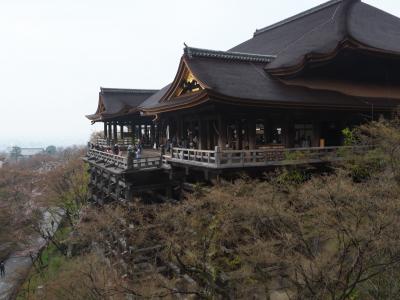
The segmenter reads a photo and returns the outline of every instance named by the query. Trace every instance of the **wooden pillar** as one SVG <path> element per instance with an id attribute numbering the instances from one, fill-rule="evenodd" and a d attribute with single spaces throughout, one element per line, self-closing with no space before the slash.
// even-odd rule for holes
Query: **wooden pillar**
<path id="1" fill-rule="evenodd" d="M 283 122 L 281 129 L 282 129 L 282 144 L 287 148 L 289 148 L 289 120 L 285 115 Z"/>
<path id="2" fill-rule="evenodd" d="M 270 133 L 271 131 L 269 122 L 268 118 L 265 118 L 264 121 L 264 138 L 265 144 L 269 144 L 271 142 L 270 139 Z"/>
<path id="3" fill-rule="evenodd" d="M 108 139 L 109 141 L 112 140 L 112 127 L 111 122 L 108 122 Z"/>
<path id="4" fill-rule="evenodd" d="M 226 123 L 227 131 L 227 143 L 229 148 L 232 148 L 232 141 L 233 137 L 232 134 L 233 136 L 232 128 L 230 128 L 230 122 L 228 122 Z"/>
<path id="5" fill-rule="evenodd" d="M 120 125 L 120 138 L 123 139 L 124 139 L 124 125 Z"/>
<path id="6" fill-rule="evenodd" d="M 218 145 L 220 148 L 221 149 L 226 149 L 227 139 L 227 127 L 225 118 L 224 118 L 221 116 L 219 116 L 218 119 L 218 134 L 219 132 L 218 141 Z"/>
<path id="7" fill-rule="evenodd" d="M 138 139 L 140 140 L 141 143 L 142 139 L 142 124 L 141 124 L 137 126 L 139 127 L 138 135 Z"/>
<path id="8" fill-rule="evenodd" d="M 125 189 L 125 198 L 127 201 L 131 201 L 133 197 L 132 189 L 131 184 L 127 183 Z"/>
<path id="9" fill-rule="evenodd" d="M 186 138 L 184 137 L 183 122 L 183 118 L 179 117 L 178 117 L 174 123 L 176 124 L 176 127 L 174 128 L 174 132 L 173 134 L 175 137 L 178 143 L 178 144 L 182 144 L 182 141 Z"/>
<path id="10" fill-rule="evenodd" d="M 157 122 L 157 124 L 155 126 L 155 141 L 156 141 L 158 146 L 160 146 L 162 144 L 161 137 L 161 132 L 162 124 L 161 122 Z"/>
<path id="11" fill-rule="evenodd" d="M 313 136 L 312 147 L 320 147 L 321 132 L 321 128 L 320 121 L 314 121 L 313 124 Z"/>
<path id="12" fill-rule="evenodd" d="M 116 142 L 118 138 L 117 133 L 117 125 L 114 121 L 113 126 L 113 140 Z"/>
<path id="13" fill-rule="evenodd" d="M 137 141 L 139 138 L 139 129 L 137 124 L 135 124 L 134 127 L 134 135 L 135 143 L 137 143 Z"/>
<path id="14" fill-rule="evenodd" d="M 205 150 L 207 146 L 206 135 L 206 125 L 204 121 L 205 120 L 199 119 L 199 137 L 198 135 L 199 141 L 199 149 L 201 150 Z"/>
<path id="15" fill-rule="evenodd" d="M 205 122 L 206 128 L 206 146 L 207 150 L 211 150 L 211 143 L 210 130 L 211 132 L 210 127 L 210 120 L 206 120 L 206 124 Z"/>
<path id="16" fill-rule="evenodd" d="M 152 146 L 154 145 L 155 141 L 155 125 L 153 124 L 151 124 L 150 129 L 150 142 Z"/>
<path id="17" fill-rule="evenodd" d="M 289 148 L 293 148 L 295 143 L 294 141 L 295 139 L 295 123 L 293 117 L 294 116 L 288 116 L 285 123 L 286 139 L 286 147 Z"/>
<path id="18" fill-rule="evenodd" d="M 104 135 L 103 133 L 104 139 L 107 139 L 108 134 L 107 133 L 107 122 L 102 123 L 104 124 Z"/>
<path id="19" fill-rule="evenodd" d="M 133 144 L 135 143 L 134 130 L 135 127 L 132 124 L 132 122 L 129 122 L 128 128 L 128 132 L 131 139 L 131 143 Z"/>
<path id="20" fill-rule="evenodd" d="M 243 141 L 242 128 L 242 124 L 241 120 L 238 120 L 236 123 L 238 142 L 238 149 L 236 150 L 243 150 Z"/>
<path id="21" fill-rule="evenodd" d="M 247 120 L 248 128 L 248 133 L 249 149 L 251 150 L 256 149 L 256 120 L 253 118 L 251 118 Z"/>

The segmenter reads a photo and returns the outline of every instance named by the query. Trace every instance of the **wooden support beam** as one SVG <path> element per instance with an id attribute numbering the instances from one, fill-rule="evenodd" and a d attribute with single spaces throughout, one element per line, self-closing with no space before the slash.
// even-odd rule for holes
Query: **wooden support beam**
<path id="1" fill-rule="evenodd" d="M 111 140 L 112 140 L 112 127 L 111 122 L 108 122 L 108 139 Z"/>
<path id="2" fill-rule="evenodd" d="M 248 128 L 248 133 L 249 149 L 252 150 L 256 149 L 256 121 L 254 118 L 250 118 L 247 120 Z"/>
<path id="3" fill-rule="evenodd" d="M 321 131 L 321 125 L 320 121 L 314 121 L 313 124 L 313 136 L 312 147 L 320 147 Z"/>
<path id="4" fill-rule="evenodd" d="M 150 141 L 151 145 L 154 145 L 155 141 L 156 141 L 155 126 L 154 124 L 151 124 L 150 129 Z"/>
<path id="5" fill-rule="evenodd" d="M 219 132 L 218 141 L 218 145 L 221 150 L 226 149 L 227 139 L 227 126 L 226 119 L 220 115 L 218 117 L 218 134 Z"/>
<path id="6" fill-rule="evenodd" d="M 117 136 L 117 125 L 114 121 L 113 126 L 113 139 L 115 143 L 118 137 Z"/>
<path id="7" fill-rule="evenodd" d="M 207 150 L 211 150 L 211 131 L 210 120 L 206 120 L 206 148 Z"/>
<path id="8" fill-rule="evenodd" d="M 128 126 L 128 132 L 129 132 L 131 137 L 134 137 L 134 126 L 132 122 L 130 122 L 130 124 Z"/>
<path id="9" fill-rule="evenodd" d="M 266 144 L 270 143 L 271 141 L 270 137 L 271 129 L 270 123 L 268 119 L 268 117 L 267 116 L 264 120 L 264 140 Z"/>
<path id="10" fill-rule="evenodd" d="M 198 144 L 199 142 L 199 147 L 197 147 L 201 150 L 205 150 L 206 148 L 206 139 L 205 124 L 203 120 L 201 119 L 199 119 L 199 134 L 198 138 L 199 138 Z"/>
<path id="11" fill-rule="evenodd" d="M 139 128 L 138 137 L 139 140 L 142 141 L 142 124 L 138 125 Z"/>
<path id="12" fill-rule="evenodd" d="M 124 125 L 120 125 L 120 138 L 123 139 L 124 139 Z"/>
<path id="13" fill-rule="evenodd" d="M 133 196 L 132 191 L 131 185 L 129 184 L 127 184 L 125 190 L 125 198 L 127 201 L 131 201 Z"/>
<path id="14" fill-rule="evenodd" d="M 295 126 L 293 118 L 293 116 L 289 115 L 286 117 L 285 124 L 284 132 L 285 136 L 285 144 L 287 148 L 293 148 L 295 143 L 294 141 L 295 137 Z"/>
<path id="15" fill-rule="evenodd" d="M 176 118 L 176 127 L 175 125 L 173 131 L 172 136 L 175 137 L 177 140 L 178 144 L 181 144 L 184 139 L 185 139 L 184 137 L 183 120 L 182 118 L 178 118 L 177 120 Z"/>
<path id="16" fill-rule="evenodd" d="M 238 141 L 238 149 L 236 150 L 243 150 L 243 141 L 242 124 L 241 120 L 237 120 L 239 121 L 236 121 L 236 125 Z"/>
<path id="17" fill-rule="evenodd" d="M 229 122 L 225 123 L 227 124 L 227 143 L 230 149 L 232 147 L 233 137 L 233 131 L 231 127 L 230 128 L 231 123 Z"/>
<path id="18" fill-rule="evenodd" d="M 105 122 L 102 124 L 104 125 L 104 129 L 103 133 L 104 139 L 107 139 L 108 134 L 107 133 L 107 123 Z"/>

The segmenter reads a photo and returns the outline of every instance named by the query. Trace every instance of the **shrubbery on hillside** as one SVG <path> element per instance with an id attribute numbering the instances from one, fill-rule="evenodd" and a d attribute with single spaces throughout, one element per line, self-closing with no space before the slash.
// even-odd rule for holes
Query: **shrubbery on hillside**
<path id="1" fill-rule="evenodd" d="M 343 153 L 348 159 L 345 164 L 336 166 L 333 172 L 309 177 L 294 168 L 277 174 L 266 174 L 265 179 L 258 181 L 244 178 L 233 183 L 224 182 L 212 188 L 196 187 L 196 192 L 180 203 L 144 204 L 138 200 L 124 207 L 114 204 L 100 208 L 83 207 L 80 224 L 74 223 L 74 231 L 64 243 L 69 250 L 67 259 L 52 278 L 46 277 L 40 294 L 31 293 L 29 299 L 127 299 L 127 295 L 143 298 L 173 298 L 177 295 L 211 299 L 262 299 L 277 297 L 292 299 L 395 299 L 400 297 L 399 273 L 400 261 L 400 203 L 399 198 L 400 128 L 398 118 L 391 121 L 380 121 L 361 127 L 354 132 L 353 144 L 375 146 L 366 153 Z"/>

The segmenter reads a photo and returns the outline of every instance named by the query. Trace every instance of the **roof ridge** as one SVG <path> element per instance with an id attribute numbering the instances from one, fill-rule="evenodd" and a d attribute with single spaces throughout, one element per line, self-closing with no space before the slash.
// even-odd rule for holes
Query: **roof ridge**
<path id="1" fill-rule="evenodd" d="M 349 21 L 350 21 L 349 17 L 353 8 L 356 2 L 357 3 L 361 0 L 346 0 L 346 1 L 343 8 L 344 12 L 343 19 L 344 17 L 343 26 L 344 26 L 343 31 L 344 29 L 343 35 L 344 33 L 347 37 L 349 34 Z"/>
<path id="2" fill-rule="evenodd" d="M 133 89 L 115 88 L 108 88 L 100 87 L 101 92 L 110 92 L 127 93 L 154 93 L 158 91 L 157 89 Z"/>
<path id="3" fill-rule="evenodd" d="M 299 19 L 314 13 L 329 7 L 342 2 L 346 0 L 332 0 L 327 2 L 326 2 L 310 9 L 278 22 L 260 29 L 256 29 L 256 30 L 253 35 L 254 36 L 258 35 L 265 32 L 276 28 L 291 22 L 295 20 Z"/>
<path id="4" fill-rule="evenodd" d="M 277 57 L 274 55 L 264 55 L 249 53 L 238 52 L 228 51 L 222 51 L 190 47 L 186 46 L 184 49 L 184 53 L 191 57 L 219 58 L 226 59 L 243 61 L 252 62 L 259 62 L 268 63 Z"/>

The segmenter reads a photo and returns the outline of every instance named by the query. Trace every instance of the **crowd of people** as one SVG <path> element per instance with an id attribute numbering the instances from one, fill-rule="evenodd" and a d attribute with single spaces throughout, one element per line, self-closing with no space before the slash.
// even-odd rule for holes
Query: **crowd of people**
<path id="1" fill-rule="evenodd" d="M 160 149 L 163 155 L 166 152 L 170 153 L 172 150 L 172 148 L 198 149 L 199 145 L 199 140 L 197 136 L 192 132 L 188 130 L 187 135 L 183 138 L 179 139 L 175 136 L 171 138 L 166 140 L 165 144 L 158 145 L 154 144 L 153 149 Z M 107 146 L 98 144 L 90 143 L 88 144 L 89 149 L 93 149 L 104 152 L 116 155 L 122 155 L 122 152 L 126 151 L 128 155 L 132 155 L 136 159 L 140 159 L 142 156 L 143 146 L 143 142 L 141 141 L 135 144 L 126 146 L 122 146 L 118 144 L 111 146 Z"/>
<path id="2" fill-rule="evenodd" d="M 161 151 L 170 153 L 172 149 L 173 148 L 177 148 L 194 149 L 198 149 L 199 143 L 197 136 L 195 136 L 192 138 L 178 140 L 175 136 L 171 139 L 167 139 L 165 145 L 161 145 Z"/>
<path id="3" fill-rule="evenodd" d="M 89 149 L 93 149 L 107 153 L 113 154 L 116 155 L 121 155 L 123 150 L 125 150 L 125 148 L 124 147 L 119 145 L 120 144 L 116 144 L 112 146 L 107 146 L 91 143 L 89 145 Z M 126 148 L 126 152 L 127 150 L 128 154 L 132 154 L 136 158 L 141 158 L 142 150 L 143 152 L 143 147 L 141 143 L 140 143 L 133 145 L 128 145 Z"/>

